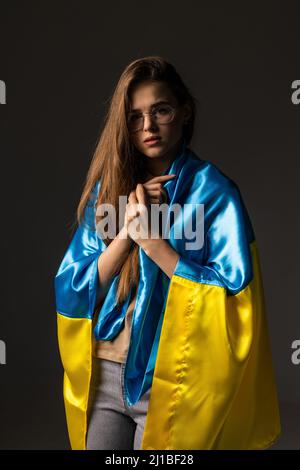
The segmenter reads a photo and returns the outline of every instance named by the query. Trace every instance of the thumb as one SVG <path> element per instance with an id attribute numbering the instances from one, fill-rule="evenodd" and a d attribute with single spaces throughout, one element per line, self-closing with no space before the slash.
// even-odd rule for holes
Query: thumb
<path id="1" fill-rule="evenodd" d="M 146 195 L 143 185 L 139 183 L 136 188 L 136 195 L 139 203 L 146 205 L 147 202 Z"/>

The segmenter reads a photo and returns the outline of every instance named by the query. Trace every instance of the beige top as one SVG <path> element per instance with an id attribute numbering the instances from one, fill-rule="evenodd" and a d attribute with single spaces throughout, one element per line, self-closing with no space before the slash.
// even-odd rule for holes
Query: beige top
<path id="1" fill-rule="evenodd" d="M 117 362 L 125 363 L 130 340 L 131 326 L 132 314 L 134 309 L 136 298 L 136 294 L 128 306 L 125 316 L 125 320 L 122 328 L 118 334 L 114 339 L 110 340 L 100 340 L 96 341 L 93 334 L 93 356 L 100 358 L 111 360 Z"/>

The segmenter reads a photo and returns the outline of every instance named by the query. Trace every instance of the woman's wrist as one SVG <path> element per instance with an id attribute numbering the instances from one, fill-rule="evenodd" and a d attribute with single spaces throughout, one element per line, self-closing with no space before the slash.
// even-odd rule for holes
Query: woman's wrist
<path id="1" fill-rule="evenodd" d="M 120 230 L 118 234 L 118 238 L 120 239 L 124 239 L 128 245 L 129 248 L 132 245 L 133 241 L 131 237 L 130 237 L 127 229 L 125 225 L 123 225 L 123 226 Z"/>
<path id="2" fill-rule="evenodd" d="M 180 256 L 178 252 L 172 248 L 172 247 L 165 239 L 159 238 L 157 239 L 152 239 L 144 240 L 141 244 L 141 246 L 147 255 L 149 257 L 166 273 L 169 278 L 171 278 L 174 272 L 175 268 Z"/>

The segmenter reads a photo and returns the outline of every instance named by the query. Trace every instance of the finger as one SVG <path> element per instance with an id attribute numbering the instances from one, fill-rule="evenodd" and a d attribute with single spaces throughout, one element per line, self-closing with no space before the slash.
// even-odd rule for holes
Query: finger
<path id="1" fill-rule="evenodd" d="M 160 199 L 156 198 L 157 199 L 152 199 L 150 200 L 150 204 L 159 204 L 160 203 Z"/>
<path id="2" fill-rule="evenodd" d="M 145 179 L 145 183 L 146 183 L 151 180 L 152 180 L 152 178 L 154 177 L 150 176 Z"/>
<path id="3" fill-rule="evenodd" d="M 151 190 L 156 189 L 160 189 L 162 187 L 162 183 L 150 183 L 146 185 L 143 185 L 145 189 L 153 189 Z"/>
<path id="4" fill-rule="evenodd" d="M 129 223 L 133 220 L 140 215 L 139 212 L 137 212 L 133 215 L 128 215 L 128 219 L 127 217 L 128 223 Z"/>
<path id="5" fill-rule="evenodd" d="M 148 181 L 147 180 L 147 185 L 151 180 L 151 183 L 158 182 L 164 182 L 170 179 L 173 179 L 176 175 L 177 174 L 174 174 L 170 175 L 163 175 L 157 176 Z"/>
<path id="6" fill-rule="evenodd" d="M 140 215 L 140 213 L 136 204 L 131 204 L 127 207 L 126 216 L 127 214 L 127 219 L 131 219 L 131 220 L 136 217 Z"/>
<path id="7" fill-rule="evenodd" d="M 147 188 L 147 191 L 146 191 L 148 195 L 153 196 L 159 196 L 160 192 L 160 189 L 148 190 Z"/>
<path id="8" fill-rule="evenodd" d="M 128 216 L 135 217 L 140 214 L 137 211 L 138 200 L 137 199 L 135 190 L 134 190 L 129 194 L 127 208 Z"/>
<path id="9" fill-rule="evenodd" d="M 136 190 L 132 191 L 129 195 L 128 199 L 130 204 L 133 204 L 138 202 L 136 195 L 136 191 L 134 191 Z"/>
<path id="10" fill-rule="evenodd" d="M 141 204 L 145 205 L 147 204 L 147 200 L 145 191 L 142 184 L 139 183 L 136 188 L 136 192 L 137 202 Z"/>
<path id="11" fill-rule="evenodd" d="M 135 197 L 136 196 L 131 196 L 131 201 L 129 201 L 126 205 L 126 209 L 127 213 L 131 215 L 135 213 L 135 212 L 138 208 L 138 203 Z"/>

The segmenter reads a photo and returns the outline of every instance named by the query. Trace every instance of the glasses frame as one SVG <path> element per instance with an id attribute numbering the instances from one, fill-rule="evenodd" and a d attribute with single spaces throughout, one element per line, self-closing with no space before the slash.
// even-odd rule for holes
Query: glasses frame
<path id="1" fill-rule="evenodd" d="M 157 108 L 155 108 L 155 109 L 147 113 L 137 113 L 136 114 L 140 114 L 143 118 L 143 122 L 140 128 L 133 130 L 130 129 L 127 120 L 127 125 L 130 132 L 131 133 L 135 133 L 143 129 L 144 125 L 144 116 L 146 115 L 150 115 L 152 116 L 155 112 Z M 159 105 L 158 108 L 160 107 L 167 106 L 173 109 L 173 115 L 170 121 L 160 125 L 170 124 L 169 123 L 173 122 L 174 119 L 176 115 L 176 112 L 179 107 L 179 106 L 168 105 L 164 104 L 166 105 Z M 135 113 L 129 113 L 129 115 L 131 114 L 135 114 Z"/>

